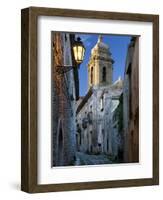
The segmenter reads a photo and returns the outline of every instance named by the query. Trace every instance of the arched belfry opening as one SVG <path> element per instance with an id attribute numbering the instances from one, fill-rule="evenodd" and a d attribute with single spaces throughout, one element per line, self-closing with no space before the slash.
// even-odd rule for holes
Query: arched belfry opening
<path id="1" fill-rule="evenodd" d="M 106 82 L 106 67 L 103 67 L 102 70 L 102 82 Z"/>
<path id="2" fill-rule="evenodd" d="M 90 74 L 91 78 L 90 77 L 91 80 L 91 84 L 93 84 L 93 67 L 91 67 L 91 76 Z"/>

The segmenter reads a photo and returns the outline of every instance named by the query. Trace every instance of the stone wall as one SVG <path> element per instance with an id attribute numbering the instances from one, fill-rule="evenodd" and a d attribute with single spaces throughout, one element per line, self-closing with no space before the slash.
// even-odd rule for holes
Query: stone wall
<path id="1" fill-rule="evenodd" d="M 76 130 L 76 123 L 75 125 L 76 114 L 75 103 L 76 99 L 74 75 L 73 70 L 62 74 L 57 73 L 57 66 L 72 65 L 71 48 L 71 43 L 70 39 L 69 34 L 59 33 L 53 33 L 52 36 L 53 45 L 53 49 L 52 62 L 53 60 L 52 69 L 52 125 L 53 147 L 52 162 L 53 166 L 61 166 L 72 165 L 75 159 L 76 145 L 76 136 L 75 138 Z"/>
<path id="2" fill-rule="evenodd" d="M 124 81 L 124 91 L 123 89 L 124 97 L 123 101 L 124 103 L 124 116 L 123 114 L 124 122 L 124 143 L 125 141 L 124 150 L 124 157 L 126 162 L 138 162 L 139 160 L 139 37 L 133 37 L 131 40 L 128 50 L 128 53 L 126 61 L 126 65 Z"/>

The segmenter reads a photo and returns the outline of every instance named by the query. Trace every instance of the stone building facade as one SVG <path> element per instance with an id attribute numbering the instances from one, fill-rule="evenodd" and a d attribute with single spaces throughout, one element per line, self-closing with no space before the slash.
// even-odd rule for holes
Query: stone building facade
<path id="1" fill-rule="evenodd" d="M 61 33 L 53 32 L 52 35 L 52 46 L 53 50 L 52 57 L 52 142 L 53 147 L 52 150 L 52 166 L 60 166 L 73 165 L 75 160 L 76 144 L 76 103 L 75 103 L 78 97 L 78 71 L 75 69 L 65 73 L 58 73 L 58 67 L 61 67 L 65 65 L 74 65 L 74 59 L 72 56 L 72 44 L 74 40 L 74 34 Z"/>
<path id="2" fill-rule="evenodd" d="M 124 109 L 123 116 L 124 136 L 124 158 L 125 162 L 138 162 L 139 160 L 139 37 L 132 37 L 132 38 L 129 45 L 128 50 L 126 61 L 125 74 L 124 78 L 123 99 L 123 111 Z"/>
<path id="3" fill-rule="evenodd" d="M 84 98 L 80 99 L 77 109 L 77 135 L 76 133 L 77 147 L 78 151 L 93 154 L 106 154 L 110 155 L 114 157 L 118 157 L 119 153 L 122 149 L 122 130 L 123 129 L 119 130 L 119 117 L 117 117 L 119 111 L 122 107 L 122 103 L 119 109 L 120 99 L 122 99 L 123 82 L 120 77 L 115 83 L 112 83 L 113 64 L 114 62 L 111 56 L 109 48 L 102 40 L 102 36 L 99 36 L 97 43 L 91 52 L 90 60 L 88 64 L 88 75 L 89 79 L 88 84 L 89 91 Z"/>

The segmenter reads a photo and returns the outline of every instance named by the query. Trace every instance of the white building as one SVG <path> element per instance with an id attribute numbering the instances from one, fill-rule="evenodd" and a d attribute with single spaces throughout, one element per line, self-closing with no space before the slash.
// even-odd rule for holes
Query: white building
<path id="1" fill-rule="evenodd" d="M 116 118 L 116 113 L 119 109 L 120 103 L 120 97 L 122 94 L 123 82 L 120 77 L 115 83 L 112 83 L 113 65 L 114 62 L 111 56 L 109 48 L 102 40 L 102 36 L 99 36 L 97 43 L 91 52 L 90 60 L 88 64 L 88 91 L 85 97 L 80 99 L 80 104 L 78 101 L 77 114 L 77 147 L 78 151 L 95 154 L 101 153 L 105 153 L 111 155 L 115 157 L 118 156 L 118 151 L 120 146 L 121 140 L 121 134 L 123 134 L 119 132 L 119 121 L 118 123 L 119 118 Z"/>

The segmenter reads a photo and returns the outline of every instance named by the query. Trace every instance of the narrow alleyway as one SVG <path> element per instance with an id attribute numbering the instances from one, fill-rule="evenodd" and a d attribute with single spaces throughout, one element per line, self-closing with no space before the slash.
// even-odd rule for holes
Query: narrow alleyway
<path id="1" fill-rule="evenodd" d="M 76 156 L 76 160 L 75 165 L 93 165 L 97 164 L 95 165 L 102 164 L 109 164 L 113 163 L 108 157 L 107 155 L 94 155 L 88 154 L 81 152 L 77 152 Z"/>

